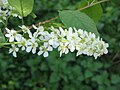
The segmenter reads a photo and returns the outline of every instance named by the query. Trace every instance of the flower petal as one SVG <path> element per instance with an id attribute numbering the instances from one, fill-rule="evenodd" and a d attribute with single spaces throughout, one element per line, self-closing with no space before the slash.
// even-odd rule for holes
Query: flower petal
<path id="1" fill-rule="evenodd" d="M 30 46 L 29 45 L 26 49 L 26 52 L 30 53 L 29 52 L 31 51 L 32 47 Z"/>
<path id="2" fill-rule="evenodd" d="M 14 41 L 14 37 L 13 36 L 9 38 L 9 42 L 13 42 Z"/>
<path id="3" fill-rule="evenodd" d="M 39 57 L 43 52 L 44 51 L 39 51 L 38 53 Z"/>
<path id="4" fill-rule="evenodd" d="M 17 55 L 15 51 L 13 53 L 14 58 L 15 57 L 17 57 Z"/>
<path id="5" fill-rule="evenodd" d="M 43 56 L 46 57 L 48 57 L 49 53 L 48 52 L 44 52 Z"/>
<path id="6" fill-rule="evenodd" d="M 37 53 L 36 52 L 36 48 L 33 48 L 32 51 L 33 54 Z"/>

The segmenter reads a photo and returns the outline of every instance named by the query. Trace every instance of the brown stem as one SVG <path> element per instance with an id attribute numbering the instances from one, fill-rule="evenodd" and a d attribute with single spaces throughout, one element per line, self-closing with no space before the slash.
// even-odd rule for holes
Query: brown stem
<path id="1" fill-rule="evenodd" d="M 114 56 L 112 59 L 113 62 L 119 55 L 119 51 L 120 52 L 119 50 Z"/>
<path id="2" fill-rule="evenodd" d="M 88 5 L 82 8 L 78 9 L 80 11 L 90 7 L 104 2 L 108 1 L 110 0 L 103 0 L 96 2 Z M 40 22 L 36 24 L 34 25 L 37 26 L 50 22 L 59 18 L 59 16 L 57 16 L 48 20 L 42 21 L 44 22 Z M 31 29 L 34 28 L 32 26 L 28 26 L 30 30 Z M 22 32 L 20 30 L 17 32 Z"/>
<path id="3" fill-rule="evenodd" d="M 116 61 L 115 64 L 114 62 L 112 66 L 120 63 L 120 60 Z"/>
<path id="4" fill-rule="evenodd" d="M 101 3 L 109 1 L 110 0 L 103 0 L 96 2 L 88 5 L 82 8 L 81 8 L 77 10 L 81 10 L 80 11 L 90 7 Z"/>
<path id="5" fill-rule="evenodd" d="M 44 22 L 40 22 L 36 24 L 34 25 L 36 26 L 41 26 L 39 25 L 44 24 L 52 21 L 57 19 L 59 17 L 57 16 L 48 20 L 42 21 Z M 34 27 L 30 26 L 29 29 L 32 29 Z"/>

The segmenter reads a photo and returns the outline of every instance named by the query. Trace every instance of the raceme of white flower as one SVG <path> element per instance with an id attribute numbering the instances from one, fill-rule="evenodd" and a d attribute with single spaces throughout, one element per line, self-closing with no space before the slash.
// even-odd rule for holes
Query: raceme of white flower
<path id="1" fill-rule="evenodd" d="M 19 17 L 21 20 L 21 16 L 16 13 L 15 14 L 15 9 L 11 6 L 9 5 L 7 0 L 0 0 L 0 22 L 6 21 L 8 17 L 12 16 L 15 17 Z"/>
<path id="2" fill-rule="evenodd" d="M 7 37 L 10 43 L 12 43 L 12 48 L 10 48 L 9 53 L 12 53 L 14 57 L 17 57 L 17 55 L 16 53 L 20 50 L 28 52 L 28 53 L 31 52 L 34 54 L 43 55 L 44 57 L 48 57 L 49 56 L 49 52 L 52 51 L 57 48 L 60 53 L 60 56 L 62 56 L 62 54 L 68 54 L 66 53 L 77 51 L 76 56 L 78 56 L 82 54 L 89 56 L 94 56 L 96 60 L 99 56 L 109 53 L 107 48 L 109 47 L 108 43 L 106 43 L 100 38 L 95 36 L 95 34 L 90 32 L 85 31 L 81 29 L 78 29 L 70 27 L 67 29 L 63 29 L 62 27 L 56 28 L 53 27 L 53 26 L 49 28 L 49 32 L 45 30 L 43 26 L 38 26 L 37 28 L 34 24 L 33 27 L 35 31 L 34 33 L 31 32 L 29 28 L 24 25 L 23 26 L 19 26 L 22 31 L 23 31 L 22 34 L 17 33 L 17 31 L 13 30 L 14 29 L 10 30 L 7 27 L 6 30 L 7 32 L 5 36 Z"/>

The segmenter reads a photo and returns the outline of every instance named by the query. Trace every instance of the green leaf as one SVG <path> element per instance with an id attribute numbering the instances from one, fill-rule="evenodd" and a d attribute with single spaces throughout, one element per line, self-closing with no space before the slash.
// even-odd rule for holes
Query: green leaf
<path id="1" fill-rule="evenodd" d="M 99 85 L 98 90 L 106 90 L 106 86 L 103 85 Z"/>
<path id="2" fill-rule="evenodd" d="M 99 75 L 97 75 L 92 78 L 92 81 L 96 81 L 97 83 L 101 85 L 104 84 L 108 86 L 110 85 L 109 76 L 109 74 L 105 71 L 103 72 Z"/>
<path id="3" fill-rule="evenodd" d="M 102 68 L 103 64 L 102 66 L 102 63 L 98 62 L 95 62 L 93 65 L 93 70 L 97 71 L 98 69 Z"/>
<path id="4" fill-rule="evenodd" d="M 117 87 L 115 86 L 109 86 L 109 88 L 108 86 L 106 90 L 117 90 Z"/>
<path id="5" fill-rule="evenodd" d="M 56 73 L 52 73 L 50 77 L 50 83 L 55 83 L 59 81 L 60 80 L 60 76 Z"/>
<path id="6" fill-rule="evenodd" d="M 95 33 L 98 37 L 99 35 L 99 34 L 97 30 L 96 25 L 92 19 L 87 15 L 84 13 L 77 11 L 63 10 L 65 11 L 60 11 L 59 14 L 60 18 L 63 23 L 67 28 L 70 27 L 74 27 L 78 29 L 82 29 L 87 31 L 90 32 Z"/>
<path id="7" fill-rule="evenodd" d="M 118 0 L 110 0 L 117 5 L 120 5 L 120 1 Z"/>
<path id="8" fill-rule="evenodd" d="M 103 85 L 103 81 L 102 76 L 98 75 L 94 76 L 94 78 L 93 76 L 92 81 L 94 81 L 101 85 L 102 83 Z"/>
<path id="9" fill-rule="evenodd" d="M 102 8 L 100 4 L 99 4 L 92 6 L 83 10 L 80 11 L 85 13 L 95 21 L 96 24 L 100 19 L 103 13 L 103 12 Z M 90 2 L 90 0 L 85 0 L 83 1 L 77 5 L 77 8 L 82 8 L 88 5 L 89 2 L 89 4 L 93 2 Z M 93 3 L 97 2 L 99 0 L 95 0 Z M 93 1 L 94 0 L 92 0 L 92 1 Z"/>
<path id="10" fill-rule="evenodd" d="M 68 54 L 64 56 L 63 60 L 67 62 L 74 61 L 75 61 L 75 56 L 76 58 L 75 54 L 71 53 L 68 53 Z"/>
<path id="11" fill-rule="evenodd" d="M 88 70 L 86 70 L 84 74 L 85 78 L 89 78 L 93 76 L 93 75 L 92 71 Z"/>
<path id="12" fill-rule="evenodd" d="M 111 83 L 114 84 L 120 83 L 120 76 L 118 75 L 113 74 L 112 76 L 111 74 Z"/>
<path id="13" fill-rule="evenodd" d="M 34 2 L 34 0 L 8 0 L 9 4 L 15 8 L 20 14 L 20 15 L 25 17 L 31 13 L 33 8 Z"/>
<path id="14" fill-rule="evenodd" d="M 0 43 L 4 43 L 5 42 L 5 38 L 0 28 Z"/>

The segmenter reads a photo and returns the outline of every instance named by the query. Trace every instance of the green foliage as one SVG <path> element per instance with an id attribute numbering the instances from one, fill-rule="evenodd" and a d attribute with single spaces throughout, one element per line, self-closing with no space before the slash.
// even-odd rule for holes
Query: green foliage
<path id="1" fill-rule="evenodd" d="M 95 33 L 98 37 L 99 35 L 99 34 L 97 30 L 96 26 L 94 22 L 90 17 L 83 13 L 78 11 L 74 11 L 67 10 L 63 11 L 60 11 L 59 14 L 61 20 L 64 24 L 66 27 L 74 27 L 78 29 L 82 29 L 87 31 L 90 32 Z"/>
<path id="2" fill-rule="evenodd" d="M 32 11 L 34 3 L 34 0 L 8 0 L 9 4 L 15 8 L 19 13 L 20 15 L 25 17 L 25 16 L 29 15 Z"/>
<path id="3" fill-rule="evenodd" d="M 94 90 L 119 90 L 120 88 L 120 63 L 114 64 L 120 60 L 120 52 L 119 54 L 120 46 L 120 34 L 119 36 L 120 30 L 119 26 L 120 18 L 119 20 L 120 14 L 120 7 L 116 5 L 120 4 L 119 3 L 119 0 L 111 0 L 114 1 L 110 3 L 104 4 L 103 5 L 104 9 L 104 13 L 101 21 L 97 26 L 102 37 L 104 39 L 110 44 L 109 53 L 109 54 L 102 57 L 97 60 L 96 61 L 89 57 L 82 56 L 80 57 L 76 57 L 74 53 L 70 53 L 60 58 L 58 52 L 56 51 L 52 52 L 48 58 L 47 59 L 45 58 L 30 54 L 27 54 L 23 52 L 18 54 L 18 58 L 11 58 L 13 57 L 8 54 L 8 49 L 5 49 L 1 48 L 0 51 L 0 90 Z M 51 1 L 45 0 L 35 0 L 35 6 L 34 11 L 38 18 L 34 19 L 30 16 L 26 18 L 25 19 L 25 23 L 26 25 L 30 25 L 33 23 L 37 23 L 37 22 L 45 20 L 52 17 L 56 16 L 57 12 L 57 10 L 68 9 L 75 9 L 74 5 L 80 2 L 80 0 L 49 0 Z M 18 19 L 10 17 L 8 25 L 11 29 L 13 27 L 17 27 L 21 23 Z M 117 1 L 117 3 L 113 3 L 116 1 Z"/>
<path id="4" fill-rule="evenodd" d="M 120 83 L 120 77 L 117 75 L 113 74 L 111 77 L 111 83 L 116 84 L 116 83 Z"/>
<path id="5" fill-rule="evenodd" d="M 119 21 L 120 13 L 120 8 L 118 4 L 120 4 L 119 0 L 111 0 L 111 2 L 107 4 L 107 6 L 104 10 L 105 13 L 104 13 L 101 21 L 98 25 L 99 31 L 102 35 L 102 36 L 109 44 L 110 45 L 109 49 L 108 60 L 107 58 L 108 62 L 113 62 L 114 65 L 112 66 L 111 70 L 115 72 L 120 73 L 120 62 L 119 64 L 120 56 L 120 33 L 119 29 L 120 31 L 119 25 L 120 19 Z M 106 4 L 103 4 L 103 6 L 106 6 Z M 119 2 L 117 3 L 114 2 Z"/>
<path id="6" fill-rule="evenodd" d="M 85 13 L 90 17 L 97 23 L 100 19 L 103 13 L 103 12 L 102 8 L 100 4 L 96 4 L 98 5 L 95 5 L 86 9 L 82 10 L 81 11 Z M 82 8 L 86 6 L 91 4 L 92 3 L 94 3 L 98 1 L 99 0 L 92 0 L 92 2 L 88 2 L 91 0 L 83 0 L 83 1 L 77 4 L 76 8 L 79 8 L 77 9 Z M 94 1 L 95 2 L 93 2 L 93 1 Z"/>
<path id="7" fill-rule="evenodd" d="M 120 5 L 120 4 L 119 0 L 112 0 L 110 1 L 116 4 L 114 5 Z"/>
<path id="8" fill-rule="evenodd" d="M 4 43 L 5 42 L 5 38 L 0 28 L 0 43 Z"/>
<path id="9" fill-rule="evenodd" d="M 94 61 L 93 58 L 92 58 L 87 59 L 87 57 L 83 57 L 77 58 L 76 57 L 74 53 L 69 53 L 68 55 L 64 55 L 64 56 L 60 58 L 59 55 L 60 54 L 56 51 L 50 53 L 50 57 L 46 58 L 46 59 L 42 57 L 36 56 L 22 57 L 20 61 L 19 59 L 22 55 L 17 58 L 16 60 L 11 60 L 14 58 L 7 57 L 1 57 L 0 64 L 0 68 L 2 68 L 0 71 L 0 90 L 8 89 L 13 90 L 23 90 L 23 89 L 27 90 L 31 89 L 32 90 L 80 90 L 93 90 L 94 88 L 97 90 L 113 90 L 119 88 L 120 82 L 120 76 L 117 74 L 111 74 L 113 73 L 108 71 L 109 67 L 103 67 L 107 65 L 112 65 L 109 63 L 104 63 L 100 61 L 102 60 L 96 61 Z M 71 58 L 68 57 L 70 56 Z"/>

